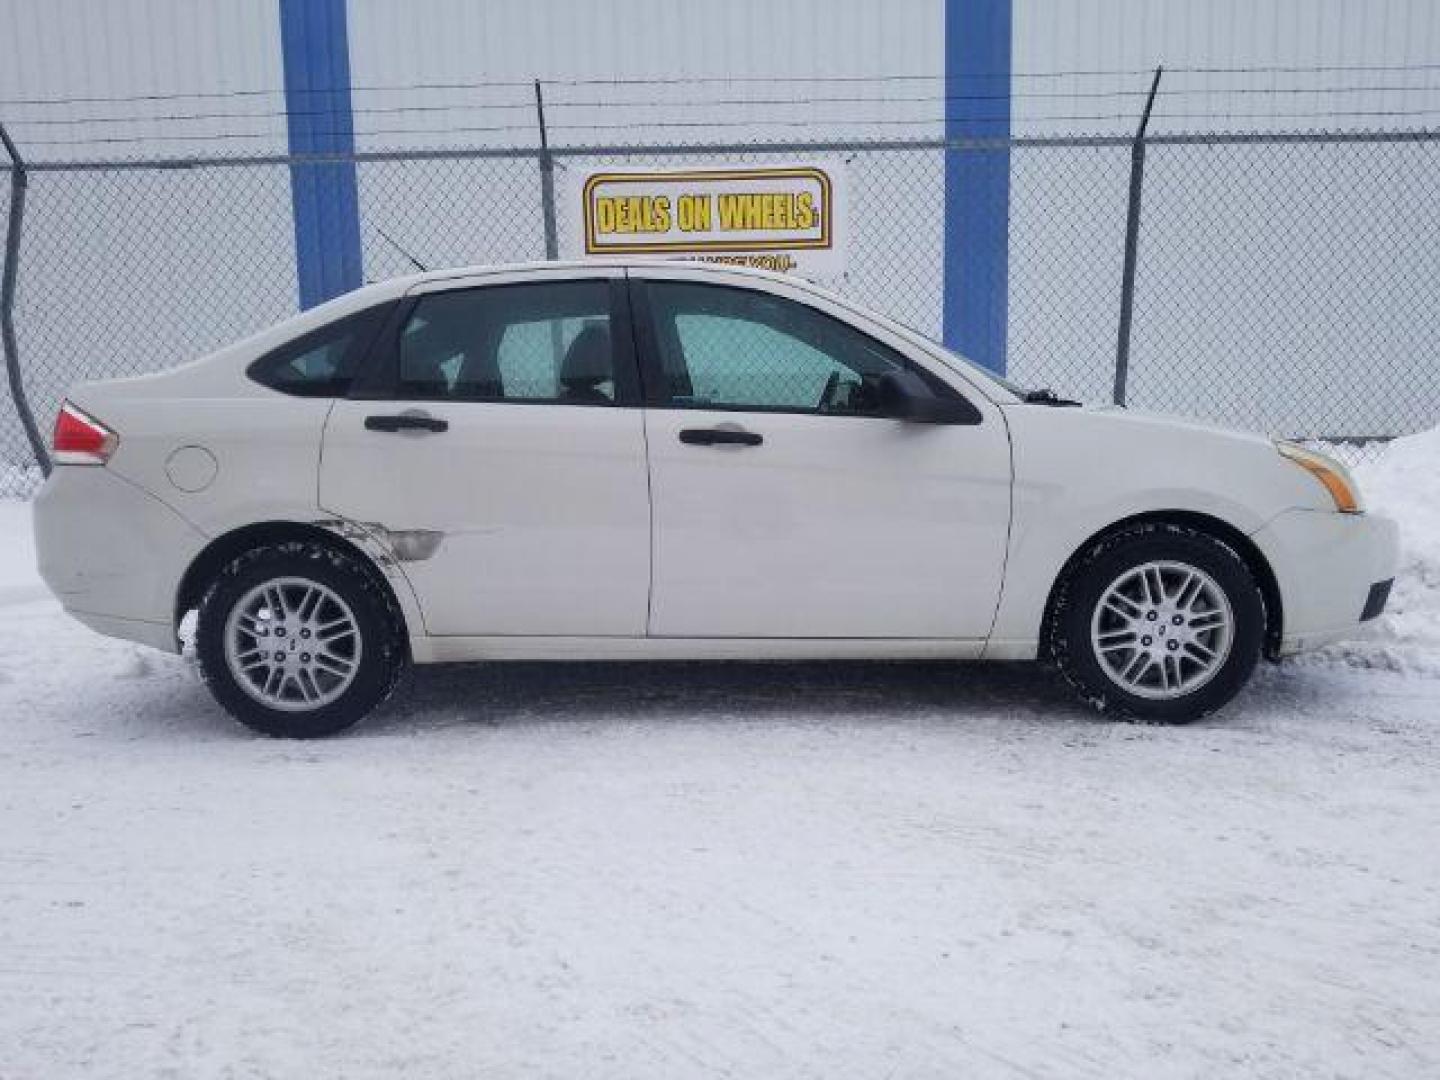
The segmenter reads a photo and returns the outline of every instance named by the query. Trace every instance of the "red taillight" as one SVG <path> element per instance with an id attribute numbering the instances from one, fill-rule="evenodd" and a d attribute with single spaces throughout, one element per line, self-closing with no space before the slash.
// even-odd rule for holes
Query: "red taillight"
<path id="1" fill-rule="evenodd" d="M 58 464 L 104 465 L 120 442 L 117 434 L 66 401 L 62 405 L 56 420 L 53 437 L 53 459 Z"/>

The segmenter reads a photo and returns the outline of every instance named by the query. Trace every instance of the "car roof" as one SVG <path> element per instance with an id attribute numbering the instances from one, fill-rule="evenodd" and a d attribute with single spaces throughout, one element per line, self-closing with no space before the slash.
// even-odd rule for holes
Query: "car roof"
<path id="1" fill-rule="evenodd" d="M 626 257 L 607 259 L 576 259 L 469 265 L 423 271 L 378 283 L 398 287 L 397 292 L 405 292 L 414 285 L 495 274 L 572 270 L 578 273 L 596 269 L 628 269 L 635 270 L 658 269 L 694 272 L 697 276 L 714 275 L 737 275 L 773 282 L 796 282 L 813 287 L 813 283 L 800 276 L 784 274 L 743 265 L 699 260 Z"/>
<path id="2" fill-rule="evenodd" d="M 293 328 L 303 330 L 363 309 L 373 304 L 403 297 L 419 286 L 453 283 L 458 287 L 494 276 L 544 272 L 548 275 L 566 271 L 582 274 L 588 271 L 625 269 L 634 271 L 663 270 L 670 276 L 678 272 L 688 277 L 722 279 L 735 283 L 737 278 L 751 280 L 760 285 L 781 285 L 804 290 L 850 306 L 854 303 L 801 276 L 768 271 L 741 265 L 695 260 L 627 257 L 610 259 L 562 260 L 473 265 L 428 270 L 373 282 L 338 296 L 296 317 Z"/>
<path id="3" fill-rule="evenodd" d="M 573 271 L 578 274 L 599 269 L 625 269 L 632 270 L 663 269 L 671 274 L 677 271 L 696 278 L 750 279 L 757 283 L 788 285 L 852 306 L 850 302 L 801 277 L 732 264 L 688 260 L 626 257 L 611 259 L 537 261 L 502 264 L 483 264 L 430 270 L 376 281 L 335 297 L 245 341 L 245 345 L 285 340 L 376 304 L 401 298 L 419 286 L 454 282 L 457 287 L 492 276 L 537 272 Z"/>

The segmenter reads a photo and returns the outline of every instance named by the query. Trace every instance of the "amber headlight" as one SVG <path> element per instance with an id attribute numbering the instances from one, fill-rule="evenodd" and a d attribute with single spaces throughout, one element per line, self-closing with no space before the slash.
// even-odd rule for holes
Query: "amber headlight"
<path id="1" fill-rule="evenodd" d="M 1363 508 L 1358 487 L 1343 465 L 1331 457 L 1289 441 L 1277 440 L 1274 445 L 1280 454 L 1313 475 L 1325 488 L 1333 499 L 1337 510 L 1344 513 L 1362 513 Z"/>

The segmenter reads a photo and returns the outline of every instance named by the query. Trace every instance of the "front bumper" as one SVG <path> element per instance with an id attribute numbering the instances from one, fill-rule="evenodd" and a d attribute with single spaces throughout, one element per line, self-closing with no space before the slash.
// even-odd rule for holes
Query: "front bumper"
<path id="1" fill-rule="evenodd" d="M 57 466 L 34 500 L 33 518 L 40 575 L 70 615 L 101 633 L 172 651 L 177 651 L 174 610 L 180 576 L 207 542 L 205 536 L 163 502 L 106 468 L 93 466 Z"/>
<path id="2" fill-rule="evenodd" d="M 1283 628 L 1278 654 L 1289 655 L 1353 636 L 1363 620 L 1378 615 L 1399 562 L 1398 528 L 1390 518 L 1374 514 L 1342 514 L 1328 511 L 1292 510 L 1281 514 L 1251 536 L 1275 573 L 1281 597 Z"/>

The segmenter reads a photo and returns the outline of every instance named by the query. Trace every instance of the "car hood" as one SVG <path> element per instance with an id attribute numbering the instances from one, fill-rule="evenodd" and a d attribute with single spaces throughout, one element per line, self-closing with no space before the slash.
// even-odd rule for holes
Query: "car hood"
<path id="1" fill-rule="evenodd" d="M 1049 406 L 1033 403 L 1002 406 L 1008 419 L 1022 417 L 1042 424 L 1052 421 L 1057 428 L 1092 429 L 1113 433 L 1119 439 L 1157 436 L 1167 432 L 1176 438 L 1197 446 L 1217 441 L 1251 446 L 1273 453 L 1274 441 L 1270 436 L 1230 428 L 1203 420 L 1117 405 Z"/>
<path id="2" fill-rule="evenodd" d="M 1333 504 L 1315 479 L 1277 454 L 1271 438 L 1194 420 L 1115 407 L 1055 407 L 1020 403 L 1001 406 L 1010 432 L 1016 489 L 1067 490 L 1074 495 L 1135 510 L 1173 509 L 1212 513 L 1247 531 L 1285 508 L 1333 509 Z"/>

